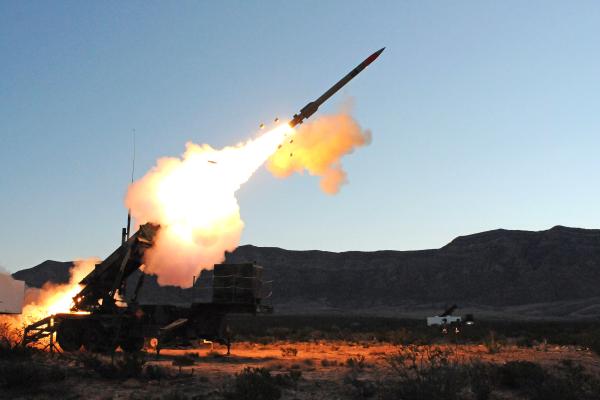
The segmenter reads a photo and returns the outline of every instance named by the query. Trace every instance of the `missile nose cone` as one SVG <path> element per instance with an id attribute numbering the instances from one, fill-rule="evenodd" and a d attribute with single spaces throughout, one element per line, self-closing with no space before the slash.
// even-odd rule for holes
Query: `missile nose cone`
<path id="1" fill-rule="evenodd" d="M 370 64 L 376 59 L 377 59 L 380 54 L 385 50 L 385 47 L 384 47 L 379 50 L 375 52 L 367 58 L 364 62 L 365 66 L 369 65 Z"/>

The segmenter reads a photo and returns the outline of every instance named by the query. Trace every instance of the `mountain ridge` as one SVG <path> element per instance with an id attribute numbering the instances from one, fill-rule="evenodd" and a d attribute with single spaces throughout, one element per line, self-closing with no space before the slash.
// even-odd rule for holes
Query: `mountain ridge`
<path id="1" fill-rule="evenodd" d="M 484 310 L 490 314 L 505 314 L 514 310 L 528 310 L 525 314 L 531 317 L 571 318 L 600 315 L 600 307 L 595 306 L 600 295 L 600 229 L 571 228 L 558 225 L 547 230 L 534 231 L 497 229 L 458 237 L 439 249 L 399 251 L 393 250 L 335 252 L 316 250 L 288 250 L 277 247 L 261 247 L 244 244 L 226 255 L 227 262 L 255 262 L 265 267 L 265 280 L 274 280 L 272 303 L 276 308 L 287 313 L 334 312 L 354 312 L 386 314 L 409 314 L 417 310 L 433 310 L 446 304 L 457 303 L 480 312 Z M 150 277 L 142 290 L 141 300 L 182 302 L 195 296 L 193 290 L 158 286 L 154 277 Z M 47 261 L 38 266 L 15 273 L 15 277 L 35 284 L 49 277 L 64 278 L 64 272 L 47 273 L 48 269 L 65 269 L 65 262 L 54 267 Z M 202 271 L 203 282 L 210 282 L 210 271 Z M 160 292 L 169 293 L 166 298 Z"/>

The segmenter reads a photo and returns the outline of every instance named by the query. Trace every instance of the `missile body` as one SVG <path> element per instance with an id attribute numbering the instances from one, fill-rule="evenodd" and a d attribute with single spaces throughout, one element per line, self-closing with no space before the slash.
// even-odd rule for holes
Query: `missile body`
<path id="1" fill-rule="evenodd" d="M 350 72 L 317 99 L 309 103 L 303 108 L 302 108 L 298 114 L 295 114 L 289 124 L 292 128 L 300 124 L 306 119 L 313 115 L 318 109 L 321 104 L 322 104 L 368 66 L 370 64 L 384 51 L 385 47 L 384 47 L 371 55 Z"/>

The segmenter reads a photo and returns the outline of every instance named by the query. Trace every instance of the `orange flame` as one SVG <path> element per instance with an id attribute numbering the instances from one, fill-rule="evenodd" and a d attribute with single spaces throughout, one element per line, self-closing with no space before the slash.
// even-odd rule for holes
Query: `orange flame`
<path id="1" fill-rule="evenodd" d="M 72 299 L 81 289 L 79 283 L 94 267 L 100 260 L 95 258 L 75 261 L 73 267 L 69 270 L 70 278 L 68 284 L 59 284 L 45 283 L 41 289 L 33 288 L 28 288 L 25 295 L 25 304 L 21 315 L 15 316 L 3 316 L 0 321 L 7 323 L 15 328 L 30 324 L 51 315 L 59 313 L 69 313 L 72 305 Z"/>

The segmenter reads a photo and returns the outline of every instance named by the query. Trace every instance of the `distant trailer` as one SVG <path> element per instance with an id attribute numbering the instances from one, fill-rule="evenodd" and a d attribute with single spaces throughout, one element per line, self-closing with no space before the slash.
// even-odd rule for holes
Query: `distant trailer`
<path id="1" fill-rule="evenodd" d="M 21 314 L 24 302 L 25 286 L 25 281 L 14 280 L 10 275 L 4 274 L 0 274 L 0 314 Z"/>
<path id="2" fill-rule="evenodd" d="M 462 320 L 460 316 L 456 316 L 448 315 L 446 316 L 441 316 L 427 317 L 427 326 L 441 326 L 455 324 L 460 324 L 461 320 Z"/>

